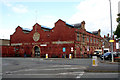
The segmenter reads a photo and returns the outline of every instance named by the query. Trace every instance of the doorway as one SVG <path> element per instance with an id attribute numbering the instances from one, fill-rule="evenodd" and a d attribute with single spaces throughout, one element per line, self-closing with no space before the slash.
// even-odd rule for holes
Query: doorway
<path id="1" fill-rule="evenodd" d="M 35 46 L 34 49 L 35 57 L 40 57 L 40 48 L 37 46 Z"/>

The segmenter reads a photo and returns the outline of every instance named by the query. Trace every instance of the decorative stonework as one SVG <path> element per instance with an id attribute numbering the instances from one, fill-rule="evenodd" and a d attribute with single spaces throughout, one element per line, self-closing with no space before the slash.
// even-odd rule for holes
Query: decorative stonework
<path id="1" fill-rule="evenodd" d="M 33 35 L 33 39 L 35 42 L 39 40 L 40 38 L 40 34 L 37 32 L 36 31 Z"/>

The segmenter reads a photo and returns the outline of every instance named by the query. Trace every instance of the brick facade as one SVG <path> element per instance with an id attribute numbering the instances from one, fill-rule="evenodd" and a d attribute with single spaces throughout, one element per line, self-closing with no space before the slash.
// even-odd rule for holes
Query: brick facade
<path id="1" fill-rule="evenodd" d="M 34 25 L 32 30 L 26 30 L 22 28 L 19 26 L 17 27 L 15 32 L 10 37 L 10 44 L 11 46 L 15 46 L 16 51 L 17 49 L 17 54 L 21 54 L 21 56 L 28 55 L 26 56 L 37 57 L 45 57 L 45 54 L 48 54 L 49 57 L 59 57 L 59 58 L 67 56 L 68 58 L 69 54 L 73 54 L 71 55 L 76 58 L 79 57 L 85 57 L 89 55 L 92 55 L 95 49 L 101 49 L 102 45 L 102 44 L 101 40 L 103 39 L 100 35 L 100 30 L 99 30 L 95 32 L 90 32 L 86 31 L 85 26 L 85 21 L 81 22 L 81 24 L 77 24 L 73 25 L 68 24 L 60 19 L 55 23 L 55 27 L 51 28 L 53 29 L 46 28 L 42 26 L 37 23 Z"/>

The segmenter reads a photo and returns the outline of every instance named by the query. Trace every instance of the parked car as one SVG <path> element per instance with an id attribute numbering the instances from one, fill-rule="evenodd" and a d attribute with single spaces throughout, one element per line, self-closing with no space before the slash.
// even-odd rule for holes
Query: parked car
<path id="1" fill-rule="evenodd" d="M 96 49 L 93 54 L 94 56 L 98 56 L 98 58 L 101 54 L 102 56 L 102 50 L 100 49 Z"/>
<path id="2" fill-rule="evenodd" d="M 103 60 L 103 56 L 105 60 L 110 60 L 111 56 L 112 58 L 111 52 L 108 52 L 99 57 Z"/>
<path id="3" fill-rule="evenodd" d="M 116 57 L 115 55 L 114 59 L 116 62 L 120 62 L 120 52 L 117 52 Z"/>
<path id="4" fill-rule="evenodd" d="M 103 61 L 103 56 L 105 60 L 111 60 L 112 59 L 112 55 L 111 52 L 106 52 L 108 53 L 105 53 L 101 56 L 100 57 Z M 119 53 L 117 52 L 113 52 L 113 56 L 115 60 L 116 56 L 117 58 Z"/>

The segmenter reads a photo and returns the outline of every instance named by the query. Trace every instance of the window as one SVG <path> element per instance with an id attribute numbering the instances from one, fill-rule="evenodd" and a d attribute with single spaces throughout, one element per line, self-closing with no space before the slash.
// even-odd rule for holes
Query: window
<path id="1" fill-rule="evenodd" d="M 89 42 L 89 37 L 87 37 L 87 42 Z"/>
<path id="2" fill-rule="evenodd" d="M 95 40 L 94 38 L 94 42 L 95 44 Z"/>
<path id="3" fill-rule="evenodd" d="M 81 34 L 77 33 L 77 41 L 80 41 L 80 35 Z"/>
<path id="4" fill-rule="evenodd" d="M 92 37 L 90 41 L 92 42 Z"/>
<path id="5" fill-rule="evenodd" d="M 83 42 L 85 42 L 85 35 L 83 33 Z"/>
<path id="6" fill-rule="evenodd" d="M 98 40 L 96 40 L 96 43 L 98 43 Z"/>

